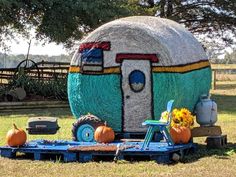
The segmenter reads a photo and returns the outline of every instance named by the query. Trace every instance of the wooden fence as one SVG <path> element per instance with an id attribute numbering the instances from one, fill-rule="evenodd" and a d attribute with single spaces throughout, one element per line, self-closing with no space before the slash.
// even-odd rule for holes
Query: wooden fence
<path id="1" fill-rule="evenodd" d="M 225 73 L 235 75 L 236 77 L 236 64 L 211 64 L 212 72 L 212 89 L 215 90 L 217 85 L 216 86 L 217 78 L 217 74 L 221 73 Z"/>
<path id="2" fill-rule="evenodd" d="M 31 69 L 29 71 L 29 75 L 33 78 L 38 78 L 38 70 L 40 71 L 39 72 L 39 78 L 43 80 L 49 80 L 57 78 L 62 78 L 66 76 L 68 72 L 68 69 L 70 64 L 66 62 L 54 62 L 43 61 L 36 63 L 38 67 L 39 70 L 33 69 Z M 217 74 L 217 73 L 224 72 L 232 71 L 232 70 L 236 71 L 236 64 L 211 64 L 212 70 L 212 88 L 214 89 L 216 88 Z M 3 84 L 8 84 L 11 79 L 13 78 L 15 73 L 17 72 L 17 68 L 0 68 L 0 85 Z"/>
<path id="3" fill-rule="evenodd" d="M 37 68 L 26 69 L 28 75 L 32 78 L 44 80 L 51 80 L 57 78 L 63 78 L 67 76 L 68 70 L 70 64 L 65 62 L 52 62 L 42 61 L 37 63 Z M 0 68 L 0 85 L 8 84 L 10 80 L 12 80 L 15 74 L 16 75 L 17 73 L 19 68 Z"/>

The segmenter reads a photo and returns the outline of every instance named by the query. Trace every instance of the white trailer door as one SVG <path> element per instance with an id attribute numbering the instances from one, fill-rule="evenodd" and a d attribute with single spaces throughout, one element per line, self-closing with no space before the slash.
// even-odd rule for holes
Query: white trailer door
<path id="1" fill-rule="evenodd" d="M 152 119 L 152 99 L 151 68 L 151 64 L 149 60 L 126 60 L 124 59 L 122 63 L 121 69 L 122 73 L 122 80 L 123 102 L 123 128 L 124 132 L 142 132 L 146 131 L 146 127 L 142 126 L 142 122 L 147 118 Z"/>

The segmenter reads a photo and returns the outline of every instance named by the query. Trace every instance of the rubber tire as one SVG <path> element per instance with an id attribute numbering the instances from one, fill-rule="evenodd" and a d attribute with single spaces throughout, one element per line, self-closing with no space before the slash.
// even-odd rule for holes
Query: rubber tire
<path id="1" fill-rule="evenodd" d="M 103 121 L 95 116 L 91 115 L 84 115 L 86 116 L 81 116 L 74 124 L 73 122 L 72 129 L 72 139 L 75 141 L 80 141 L 77 138 L 77 131 L 79 127 L 85 124 L 87 124 L 91 125 L 94 129 L 95 131 L 97 127 L 104 125 Z"/>
<path id="2" fill-rule="evenodd" d="M 19 69 L 23 63 L 27 62 L 31 62 L 32 64 L 32 66 L 27 69 L 36 69 L 37 71 L 37 76 L 39 81 L 40 79 L 40 72 L 38 66 L 38 64 L 32 60 L 30 59 L 26 59 L 22 61 L 17 65 L 16 70 L 14 73 L 13 78 L 14 81 L 18 79 L 18 73 Z M 24 69 L 28 68 L 26 67 L 28 66 L 24 66 Z"/>

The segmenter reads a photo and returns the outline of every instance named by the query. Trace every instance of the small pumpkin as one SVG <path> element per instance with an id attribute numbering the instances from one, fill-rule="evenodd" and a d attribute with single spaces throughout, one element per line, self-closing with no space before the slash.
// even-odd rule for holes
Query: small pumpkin
<path id="1" fill-rule="evenodd" d="M 101 126 L 97 127 L 96 131 L 95 129 L 94 137 L 95 141 L 99 142 L 100 143 L 109 143 L 113 141 L 114 141 L 115 138 L 115 134 L 112 128 L 107 126 L 107 125 L 106 121 L 104 126 Z"/>
<path id="2" fill-rule="evenodd" d="M 182 126 L 173 126 L 175 127 L 171 127 L 170 132 L 171 137 L 173 141 L 175 144 L 188 143 L 191 137 L 191 133 L 190 128 Z"/>
<path id="3" fill-rule="evenodd" d="M 25 144 L 27 137 L 26 133 L 23 129 L 17 128 L 17 127 L 14 123 L 13 125 L 13 129 L 12 129 L 8 131 L 6 136 L 7 144 L 10 146 L 20 146 L 24 144 Z"/>

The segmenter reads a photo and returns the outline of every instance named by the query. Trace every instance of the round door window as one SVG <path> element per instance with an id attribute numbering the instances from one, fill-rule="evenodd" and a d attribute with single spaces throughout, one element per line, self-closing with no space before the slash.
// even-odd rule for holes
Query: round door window
<path id="1" fill-rule="evenodd" d="M 129 76 L 129 83 L 130 87 L 134 92 L 138 92 L 142 91 L 145 85 L 145 74 L 142 72 L 138 70 L 135 70 L 131 72 Z"/>

